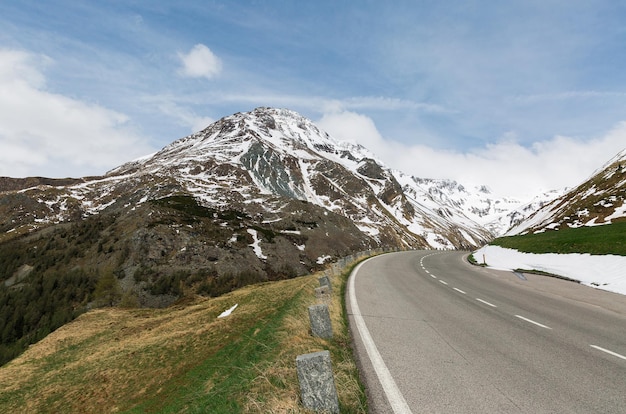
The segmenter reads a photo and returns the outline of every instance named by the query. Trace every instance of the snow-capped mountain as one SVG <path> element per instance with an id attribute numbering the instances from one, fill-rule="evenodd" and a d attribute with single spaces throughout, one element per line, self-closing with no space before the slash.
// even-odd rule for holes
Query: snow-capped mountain
<path id="1" fill-rule="evenodd" d="M 498 237 L 510 234 L 507 232 L 526 220 L 538 210 L 562 195 L 569 190 L 566 188 L 548 191 L 537 195 L 527 202 L 522 202 L 515 200 L 515 202 L 510 204 L 512 208 L 510 211 L 503 210 L 502 214 L 496 214 L 494 218 L 489 222 L 484 224 Z"/>
<path id="2" fill-rule="evenodd" d="M 32 189 L 21 193 L 25 195 L 37 194 L 37 200 L 31 220 L 12 218 L 26 226 L 62 221 L 78 214 L 94 214 L 109 208 L 133 207 L 147 201 L 182 193 L 191 195 L 204 206 L 220 209 L 234 208 L 261 216 L 266 220 L 280 220 L 285 201 L 302 200 L 349 219 L 374 246 L 383 245 L 425 248 L 466 248 L 479 245 L 490 239 L 492 235 L 466 215 L 462 209 L 452 204 L 443 204 L 423 190 L 418 182 L 381 164 L 364 147 L 336 141 L 299 114 L 283 109 L 259 108 L 249 113 L 239 113 L 222 119 L 202 131 L 174 142 L 155 154 L 123 165 L 98 178 L 75 185 Z M 19 226 L 4 230 L 15 231 Z"/>
<path id="3" fill-rule="evenodd" d="M 494 236 L 475 219 L 473 201 L 450 182 L 419 180 L 389 169 L 361 146 L 336 141 L 303 116 L 285 109 L 260 108 L 247 113 L 238 113 L 219 120 L 202 131 L 176 141 L 156 153 L 121 165 L 103 176 L 61 180 L 44 178 L 0 179 L 0 250 L 5 246 L 11 258 L 0 280 L 19 281 L 31 271 L 44 274 L 51 271 L 84 269 L 95 274 L 115 273 L 125 293 L 135 292 L 142 304 L 161 305 L 161 295 L 179 296 L 181 286 L 219 293 L 247 283 L 308 273 L 334 258 L 373 248 L 471 248 L 482 245 Z"/>
<path id="4" fill-rule="evenodd" d="M 508 215 L 516 213 L 519 216 L 523 215 L 523 207 L 525 203 L 521 200 L 509 197 L 499 197 L 492 194 L 489 188 L 484 185 L 469 187 L 452 180 L 419 178 L 411 177 L 412 181 L 423 191 L 422 199 L 423 203 L 433 203 L 440 208 L 444 207 L 463 211 L 464 215 L 474 222 L 479 224 L 489 231 L 493 236 L 499 236 L 510 228 L 510 219 Z"/>
<path id="5" fill-rule="evenodd" d="M 530 202 L 496 197 L 484 186 L 471 187 L 451 180 L 415 178 L 389 168 L 363 147 L 335 140 L 299 114 L 286 109 L 258 108 L 250 112 L 231 115 L 190 136 L 175 141 L 158 152 L 122 165 L 102 176 L 71 179 L 26 178 L 22 179 L 0 178 L 0 249 L 7 246 L 11 259 L 0 279 L 19 282 L 30 270 L 45 273 L 50 269 L 88 269 L 95 273 L 112 272 L 118 276 L 124 292 L 137 291 L 142 303 L 154 304 L 150 295 L 177 294 L 181 282 L 216 293 L 247 283 L 304 274 L 337 257 L 372 248 L 475 248 L 515 227 L 508 234 L 559 226 L 596 225 L 624 217 L 625 153 L 619 155 L 585 183 L 554 201 L 560 192 L 542 194 Z"/>
<path id="6" fill-rule="evenodd" d="M 557 229 L 571 227 L 594 226 L 610 224 L 616 221 L 626 221 L 626 150 L 623 150 L 593 174 L 589 179 L 537 210 L 531 215 L 511 228 L 506 235 L 510 235 L 539 232 L 551 229 Z"/>

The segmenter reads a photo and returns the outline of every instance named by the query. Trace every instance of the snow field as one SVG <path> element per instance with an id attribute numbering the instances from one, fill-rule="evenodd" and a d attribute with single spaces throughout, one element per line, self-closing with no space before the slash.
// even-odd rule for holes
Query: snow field
<path id="1" fill-rule="evenodd" d="M 474 257 L 478 263 L 486 263 L 488 267 L 500 270 L 514 270 L 518 269 L 535 270 L 546 272 L 576 280 L 588 286 L 626 295 L 626 257 L 614 255 L 566 254 L 556 254 L 552 253 L 546 254 L 524 253 L 516 250 L 487 245 L 473 253 Z"/>

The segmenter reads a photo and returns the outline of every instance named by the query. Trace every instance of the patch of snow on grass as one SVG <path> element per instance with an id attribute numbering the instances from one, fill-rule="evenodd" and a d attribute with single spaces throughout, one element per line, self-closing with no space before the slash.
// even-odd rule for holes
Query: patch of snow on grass
<path id="1" fill-rule="evenodd" d="M 510 270 L 521 269 L 542 271 L 562 276 L 579 281 L 585 285 L 626 295 L 626 257 L 614 255 L 566 254 L 541 254 L 525 253 L 512 249 L 508 249 L 497 246 L 486 246 L 473 253 L 479 264 L 484 260 L 489 267 L 502 270 Z"/>
<path id="2" fill-rule="evenodd" d="M 235 304 L 234 306 L 223 312 L 217 317 L 219 318 L 223 318 L 231 315 L 233 311 L 237 308 L 238 304 Z"/>
<path id="3" fill-rule="evenodd" d="M 605 225 L 610 223 L 596 223 L 596 221 L 598 218 L 599 217 L 595 217 L 588 221 L 589 222 L 584 223 L 584 226 L 588 227 L 599 226 Z"/>

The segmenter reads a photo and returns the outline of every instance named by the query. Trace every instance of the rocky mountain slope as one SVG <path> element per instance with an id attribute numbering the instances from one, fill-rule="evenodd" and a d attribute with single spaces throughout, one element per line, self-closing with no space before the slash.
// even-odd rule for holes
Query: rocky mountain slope
<path id="1" fill-rule="evenodd" d="M 334 258 L 373 248 L 472 248 L 492 239 L 492 234 L 466 214 L 463 206 L 442 199 L 420 181 L 386 167 L 363 147 L 336 141 L 299 114 L 284 109 L 260 108 L 248 113 L 239 113 L 219 120 L 202 131 L 176 141 L 155 154 L 124 164 L 103 176 L 64 180 L 37 178 L 0 180 L 0 254 L 4 255 L 0 276 L 5 285 L 18 286 L 31 278 L 57 271 L 78 270 L 96 281 L 106 275 L 114 274 L 122 294 L 131 294 L 141 305 L 165 305 L 190 290 L 217 294 L 254 281 L 278 279 L 308 273 Z"/>
<path id="2" fill-rule="evenodd" d="M 0 232 L 7 234 L 43 227 L 47 224 L 62 222 L 107 211 L 121 211 L 138 207 L 148 201 L 181 194 L 189 195 L 205 207 L 240 210 L 269 222 L 281 221 L 285 204 L 304 201 L 323 208 L 326 214 L 334 213 L 348 219 L 365 235 L 366 245 L 392 245 L 400 247 L 467 247 L 479 244 L 490 238 L 490 234 L 452 205 L 445 206 L 448 211 L 438 210 L 441 206 L 420 187 L 418 182 L 385 167 L 362 147 L 336 142 L 306 119 L 291 111 L 261 108 L 250 113 L 238 114 L 222 119 L 203 131 L 172 143 L 157 154 L 124 165 L 101 177 L 94 177 L 67 184 L 44 179 L 14 180 L 5 179 L 1 184 L 5 204 L 18 206 L 17 211 L 5 209 L 4 222 L 0 223 Z"/>
<path id="3" fill-rule="evenodd" d="M 508 231 L 507 235 L 542 232 L 548 230 L 557 230 L 562 228 L 605 225 L 620 221 L 626 221 L 626 149 L 618 154 L 597 171 L 586 181 L 537 210 L 523 221 L 514 226 Z"/>
<path id="4" fill-rule="evenodd" d="M 154 176 L 174 176 L 177 182 L 205 205 L 221 206 L 237 204 L 258 214 L 266 215 L 268 220 L 276 220 L 284 200 L 302 200 L 347 218 L 375 245 L 393 245 L 401 247 L 461 247 L 479 244 L 490 237 L 489 233 L 470 220 L 458 209 L 451 211 L 448 217 L 407 194 L 406 190 L 413 187 L 415 195 L 419 190 L 400 173 L 392 171 L 380 163 L 363 147 L 335 141 L 308 120 L 292 111 L 266 108 L 260 108 L 250 113 L 238 114 L 221 120 L 199 133 L 175 142 L 150 158 L 125 165 L 113 171 L 108 175 L 147 174 Z M 457 231 L 462 226 L 464 233 Z"/>
<path id="5" fill-rule="evenodd" d="M 495 195 L 485 186 L 479 186 L 469 187 L 452 180 L 418 178 L 412 177 L 412 180 L 428 195 L 422 197 L 421 201 L 427 203 L 429 198 L 439 209 L 443 206 L 463 211 L 464 215 L 482 226 L 495 237 L 503 235 L 512 227 L 520 223 L 537 210 L 562 194 L 565 190 L 555 190 L 537 195 L 530 201 L 526 201 L 510 197 L 499 197 Z"/>

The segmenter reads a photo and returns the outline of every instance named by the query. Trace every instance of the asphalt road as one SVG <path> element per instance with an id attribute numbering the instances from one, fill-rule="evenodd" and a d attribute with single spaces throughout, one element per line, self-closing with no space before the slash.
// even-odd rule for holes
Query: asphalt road
<path id="1" fill-rule="evenodd" d="M 372 413 L 626 413 L 626 296 L 597 290 L 570 282 L 542 276 L 524 274 L 526 281 L 511 272 L 503 272 L 472 266 L 463 259 L 466 253 L 422 251 L 387 254 L 370 259 L 356 268 L 348 284 L 347 302 L 350 324 L 361 372 L 367 388 Z"/>

